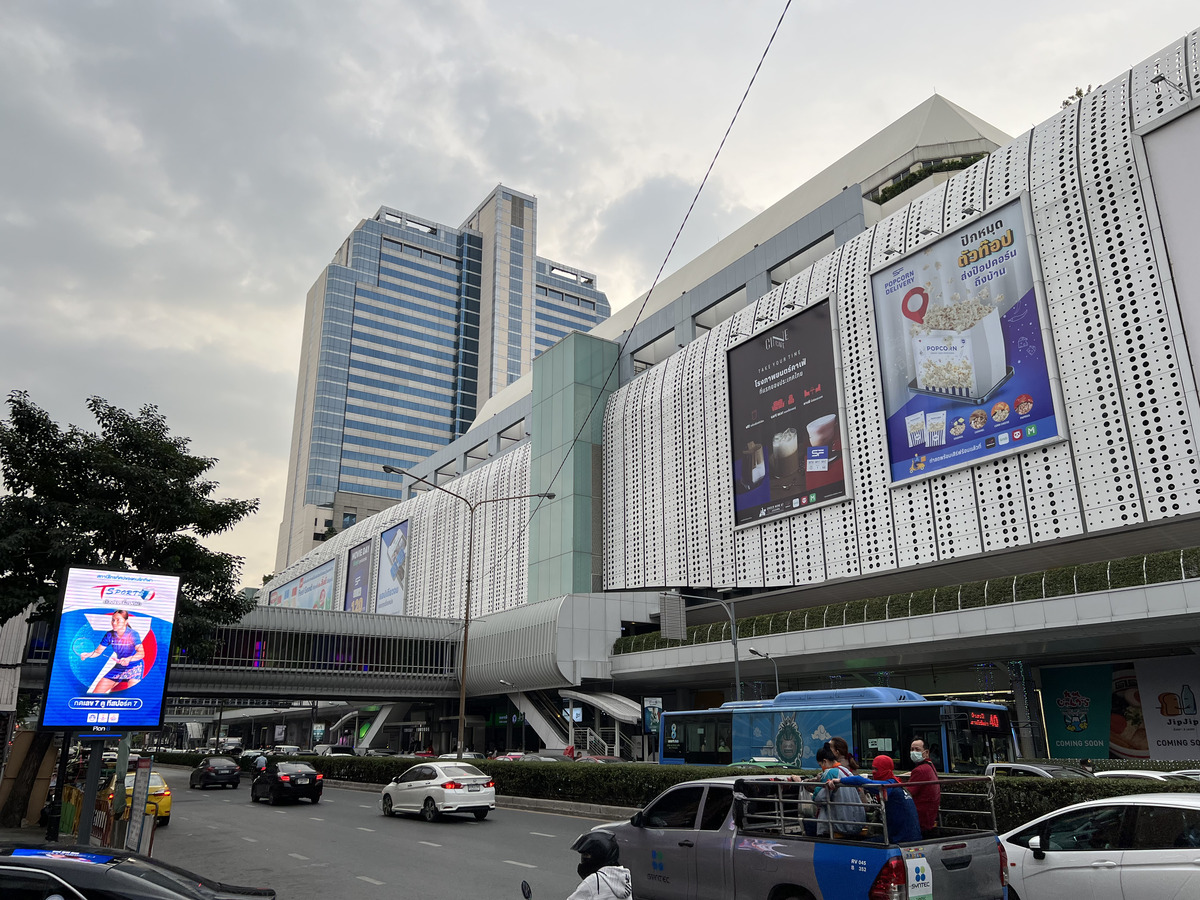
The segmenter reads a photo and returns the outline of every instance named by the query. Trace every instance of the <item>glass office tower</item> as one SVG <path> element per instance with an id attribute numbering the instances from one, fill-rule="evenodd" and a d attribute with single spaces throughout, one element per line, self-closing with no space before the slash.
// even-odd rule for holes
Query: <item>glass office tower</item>
<path id="1" fill-rule="evenodd" d="M 537 199 L 500 185 L 470 215 L 461 227 L 453 228 L 386 207 L 356 227 L 308 293 L 285 503 L 275 569 L 281 571 L 334 531 L 338 531 L 400 499 L 397 481 L 380 471 L 383 463 L 406 469 L 468 430 L 481 403 L 528 371 L 533 358 L 572 330 L 586 330 L 609 316 L 609 304 L 590 273 L 536 256 Z"/>

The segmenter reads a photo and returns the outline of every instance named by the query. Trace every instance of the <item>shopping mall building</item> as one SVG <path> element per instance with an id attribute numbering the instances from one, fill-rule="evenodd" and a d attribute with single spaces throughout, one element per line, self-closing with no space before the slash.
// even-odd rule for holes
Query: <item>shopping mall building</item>
<path id="1" fill-rule="evenodd" d="M 1025 753 L 1084 756 L 1200 757 L 1194 693 L 1200 686 L 1200 467 L 1196 365 L 1188 344 L 1200 342 L 1200 184 L 1194 163 L 1200 153 L 1200 32 L 1190 33 L 1013 140 L 936 95 L 587 333 L 573 333 L 536 359 L 531 373 L 491 398 L 468 433 L 395 480 L 406 500 L 330 539 L 276 577 L 262 593 L 266 605 L 389 612 L 458 638 L 469 594 L 468 743 L 503 743 L 495 729 L 511 702 L 533 719 L 537 696 L 589 707 L 586 719 L 639 735 L 643 700 L 682 710 L 787 690 L 873 684 L 1008 703 Z M 399 718 L 421 713 L 426 734 L 452 734 L 458 685 L 448 691 L 415 687 Z M 1070 743 L 1082 710 L 1096 741 Z"/>

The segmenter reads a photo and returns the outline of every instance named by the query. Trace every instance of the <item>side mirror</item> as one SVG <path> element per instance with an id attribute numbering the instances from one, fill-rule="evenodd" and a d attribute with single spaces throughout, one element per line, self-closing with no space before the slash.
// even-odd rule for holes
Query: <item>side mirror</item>
<path id="1" fill-rule="evenodd" d="M 1029 839 L 1027 846 L 1030 851 L 1033 851 L 1034 859 L 1041 860 L 1046 858 L 1046 854 L 1042 847 L 1042 841 L 1041 836 L 1034 836 Z"/>
<path id="2" fill-rule="evenodd" d="M 630 824 L 635 827 L 643 827 L 643 812 L 638 810 L 630 819 Z"/>

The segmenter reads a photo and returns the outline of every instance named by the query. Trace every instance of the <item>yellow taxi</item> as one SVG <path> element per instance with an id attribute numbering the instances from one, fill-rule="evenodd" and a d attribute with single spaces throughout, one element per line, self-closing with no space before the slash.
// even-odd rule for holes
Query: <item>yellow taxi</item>
<path id="1" fill-rule="evenodd" d="M 144 813 L 156 815 L 157 825 L 163 827 L 169 825 L 171 809 L 171 791 L 159 772 L 152 770 L 150 774 L 149 793 Z M 136 773 L 131 771 L 125 775 L 126 804 L 132 796 Z M 108 781 L 104 794 L 110 804 L 113 800 L 116 783 L 116 775 Z"/>

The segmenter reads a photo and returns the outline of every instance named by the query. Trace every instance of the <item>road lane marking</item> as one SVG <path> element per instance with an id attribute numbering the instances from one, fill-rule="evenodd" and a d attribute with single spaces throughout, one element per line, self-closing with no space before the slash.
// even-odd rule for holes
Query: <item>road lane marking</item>
<path id="1" fill-rule="evenodd" d="M 286 811 L 282 810 L 275 810 L 274 813 L 282 815 L 286 815 L 287 813 Z"/>
<path id="2" fill-rule="evenodd" d="M 304 861 L 308 861 L 310 858 L 306 856 L 296 853 L 288 853 L 289 857 Z"/>
<path id="3" fill-rule="evenodd" d="M 505 863 L 520 867 L 527 868 L 538 868 L 538 866 L 533 864 L 524 863 L 516 861 L 510 860 L 504 860 Z"/>
<path id="4" fill-rule="evenodd" d="M 209 824 L 211 825 L 206 825 L 206 827 L 214 830 L 218 830 L 219 826 L 213 825 Z"/>
<path id="5" fill-rule="evenodd" d="M 377 808 L 376 806 L 359 804 L 360 809 L 361 808 L 368 809 L 372 809 Z"/>
<path id="6" fill-rule="evenodd" d="M 229 798 L 221 798 L 223 802 L 230 802 Z"/>
<path id="7" fill-rule="evenodd" d="M 309 816 L 310 820 L 317 821 L 324 821 L 324 819 L 319 817 L 310 817 Z"/>
<path id="8" fill-rule="evenodd" d="M 417 842 L 423 845 L 439 848 L 443 846 L 440 844 L 422 840 L 422 841 Z"/>
<path id="9" fill-rule="evenodd" d="M 356 876 L 358 880 L 361 880 L 374 885 L 381 886 L 386 884 L 386 882 L 381 881 L 365 876 Z"/>
<path id="10" fill-rule="evenodd" d="M 243 836 L 242 839 L 245 841 L 254 843 L 258 842 L 257 839 L 252 838 Z"/>
<path id="11" fill-rule="evenodd" d="M 556 838 L 557 835 L 545 833 L 535 832 L 531 832 L 528 834 L 535 836 L 540 836 L 550 838 Z"/>
<path id="12" fill-rule="evenodd" d="M 358 825 L 357 829 L 365 832 L 370 832 L 374 833 L 375 829 L 359 826 Z"/>

